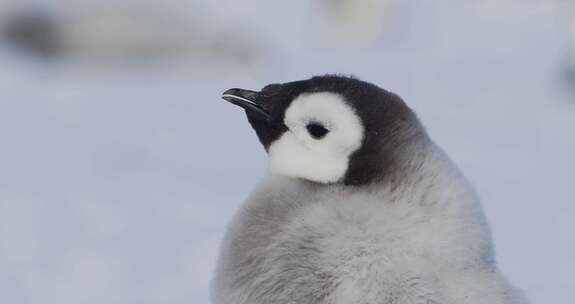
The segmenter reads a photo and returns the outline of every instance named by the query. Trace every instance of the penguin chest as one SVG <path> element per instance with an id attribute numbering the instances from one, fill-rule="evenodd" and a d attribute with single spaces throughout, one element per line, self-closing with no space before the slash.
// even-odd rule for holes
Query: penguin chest
<path id="1" fill-rule="evenodd" d="M 380 207 L 342 205 L 338 206 L 317 204 L 308 208 L 293 218 L 278 238 L 270 257 L 276 268 L 277 279 L 292 285 L 291 289 L 301 292 L 306 290 L 311 298 L 324 299 L 326 303 L 432 303 L 439 302 L 439 291 L 435 268 L 425 257 L 425 250 L 421 251 L 421 245 L 414 242 L 418 237 L 413 225 L 417 217 L 385 215 Z"/>

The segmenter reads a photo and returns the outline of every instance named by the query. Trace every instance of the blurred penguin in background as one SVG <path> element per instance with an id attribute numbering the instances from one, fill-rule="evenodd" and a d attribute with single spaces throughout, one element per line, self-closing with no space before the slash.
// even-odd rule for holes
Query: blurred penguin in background
<path id="1" fill-rule="evenodd" d="M 104 0 L 65 0 L 53 1 L 47 0 L 43 5 L 33 2 L 28 4 L 2 5 L 7 8 L 0 21 L 0 46 L 42 59 L 90 63 L 147 62 L 152 59 L 160 60 L 183 59 L 226 63 L 226 65 L 255 65 L 273 54 L 281 56 L 282 52 L 276 49 L 279 44 L 280 50 L 289 51 L 295 45 L 302 45 L 305 49 L 314 44 L 320 47 L 364 47 L 380 40 L 386 31 L 393 27 L 392 19 L 397 13 L 399 2 L 395 0 L 322 0 L 310 3 L 303 0 L 292 1 L 276 14 L 276 6 L 253 0 L 244 2 L 240 5 L 226 2 L 216 3 L 205 0 L 183 1 L 171 0 L 124 0 L 120 1 Z M 288 15 L 299 20 L 300 24 L 284 25 L 292 19 L 278 21 L 278 15 Z M 284 41 L 291 41 L 288 46 Z"/>
<path id="2" fill-rule="evenodd" d="M 41 5 L 15 6 L 11 9 L 6 9 L 0 25 L 1 41 L 12 49 L 46 59 L 70 60 L 82 62 L 109 63 L 186 58 L 203 60 L 208 59 L 220 60 L 225 62 L 250 63 L 258 56 L 258 44 L 253 37 L 241 30 L 234 29 L 233 35 L 224 29 L 218 29 L 211 26 L 209 17 L 205 16 L 200 7 L 176 1 L 152 1 L 123 1 L 119 2 L 107 1 L 66 1 L 65 5 Z"/>

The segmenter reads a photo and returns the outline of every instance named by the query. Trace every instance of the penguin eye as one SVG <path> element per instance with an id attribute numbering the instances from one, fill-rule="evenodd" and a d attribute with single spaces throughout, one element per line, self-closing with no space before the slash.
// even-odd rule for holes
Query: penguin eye
<path id="1" fill-rule="evenodd" d="M 329 131 L 329 130 L 325 128 L 322 124 L 314 122 L 313 122 L 306 125 L 306 128 L 308 132 L 312 137 L 316 139 L 320 139 L 324 137 Z"/>

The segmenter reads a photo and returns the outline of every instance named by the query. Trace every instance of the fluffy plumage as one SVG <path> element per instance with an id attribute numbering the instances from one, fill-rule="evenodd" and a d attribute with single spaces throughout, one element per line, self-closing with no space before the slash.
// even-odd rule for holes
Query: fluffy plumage
<path id="1" fill-rule="evenodd" d="M 490 233 L 477 198 L 472 188 L 449 158 L 431 141 L 413 113 L 397 96 L 370 84 L 346 77 L 324 76 L 305 81 L 278 85 L 263 90 L 258 101 L 278 121 L 285 123 L 285 128 L 264 131 L 266 127 L 248 116 L 262 142 L 273 157 L 285 136 L 301 137 L 292 120 L 292 113 L 308 108 L 312 120 L 326 121 L 323 110 L 315 114 L 311 106 L 297 106 L 303 97 L 311 104 L 314 94 L 319 105 L 336 94 L 351 110 L 333 111 L 344 115 L 329 119 L 328 129 L 343 126 L 347 122 L 360 121 L 359 136 L 361 145 L 347 145 L 349 160 L 341 178 L 328 180 L 309 178 L 305 170 L 285 174 L 280 170 L 267 176 L 238 212 L 230 226 L 223 247 L 214 283 L 213 298 L 215 304 L 286 304 L 290 303 L 339 304 L 458 304 L 467 303 L 512 304 L 527 303 L 521 293 L 508 283 L 495 264 Z M 305 151 L 306 143 L 302 141 L 300 149 Z"/>

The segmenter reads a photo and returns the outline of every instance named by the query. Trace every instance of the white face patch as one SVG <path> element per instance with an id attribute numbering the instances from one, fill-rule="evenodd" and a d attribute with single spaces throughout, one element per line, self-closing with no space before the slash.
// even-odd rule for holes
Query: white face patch
<path id="1" fill-rule="evenodd" d="M 341 95 L 327 92 L 302 94 L 293 101 L 286 111 L 284 123 L 290 129 L 270 145 L 269 151 L 271 164 L 270 168 L 273 173 L 323 183 L 337 182 L 343 178 L 347 170 L 351 154 L 361 147 L 364 134 L 364 129 L 360 119 L 352 107 L 348 106 Z M 322 126 L 330 132 L 319 138 L 315 138 L 307 128 L 310 123 Z"/>

